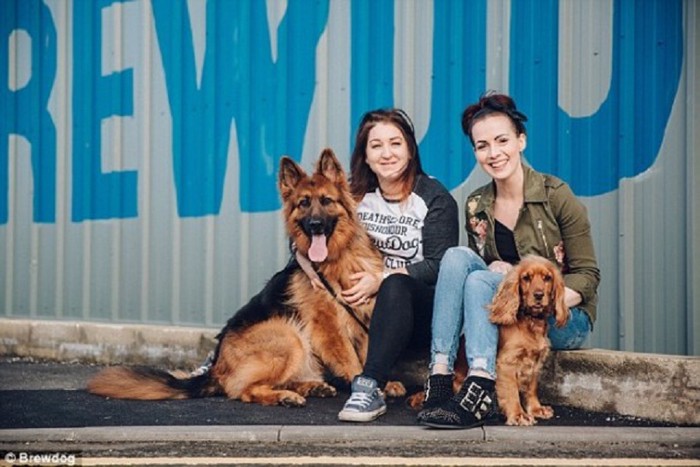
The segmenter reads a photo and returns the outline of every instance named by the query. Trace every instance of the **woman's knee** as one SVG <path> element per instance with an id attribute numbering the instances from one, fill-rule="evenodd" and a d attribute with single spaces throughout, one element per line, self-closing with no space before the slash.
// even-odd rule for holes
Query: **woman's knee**
<path id="1" fill-rule="evenodd" d="M 410 276 L 403 274 L 398 273 L 389 275 L 383 280 L 380 286 L 379 293 L 389 293 L 387 294 L 403 293 L 408 290 L 410 291 L 411 287 L 411 283 L 413 280 Z"/>
<path id="2" fill-rule="evenodd" d="M 412 284 L 413 280 L 410 276 L 403 274 L 394 274 L 387 276 L 382 282 L 377 297 L 377 302 L 384 304 L 389 304 L 398 305 L 391 308 L 397 309 L 404 308 L 406 307 L 397 306 L 407 301 L 410 301 L 412 296 L 413 289 Z"/>
<path id="3" fill-rule="evenodd" d="M 470 265 L 476 261 L 484 261 L 472 250 L 465 246 L 456 246 L 448 249 L 443 256 L 440 265 L 441 272 L 443 269 L 447 272 L 454 271 L 465 271 Z"/>
<path id="4" fill-rule="evenodd" d="M 371 323 L 370 329 L 375 330 L 381 328 L 380 334 L 388 333 L 393 334 L 398 332 L 399 334 L 410 333 L 413 325 L 414 316 L 413 315 L 411 278 L 403 274 L 393 274 L 384 279 L 378 292 Z"/>
<path id="5" fill-rule="evenodd" d="M 557 328 L 552 317 L 549 320 L 549 327 L 548 336 L 552 349 L 557 350 L 572 350 L 581 348 L 588 337 L 590 333 L 591 329 L 590 319 L 584 311 L 578 308 L 572 308 L 569 321 L 561 328 Z"/>
<path id="6" fill-rule="evenodd" d="M 495 291 L 502 280 L 504 276 L 501 274 L 493 272 L 489 270 L 478 270 L 472 272 L 468 277 L 466 283 L 466 287 L 468 291 L 486 290 L 493 292 Z"/>

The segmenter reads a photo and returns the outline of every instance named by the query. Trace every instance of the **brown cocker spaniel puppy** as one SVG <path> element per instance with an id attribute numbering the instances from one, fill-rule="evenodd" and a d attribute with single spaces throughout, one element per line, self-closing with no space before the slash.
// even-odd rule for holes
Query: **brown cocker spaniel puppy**
<path id="1" fill-rule="evenodd" d="M 564 282 L 561 274 L 555 265 L 545 258 L 529 255 L 510 270 L 499 287 L 490 308 L 490 320 L 499 326 L 499 344 L 498 348 L 496 390 L 499 407 L 505 416 L 507 425 L 534 425 L 537 418 L 548 419 L 554 415 L 551 407 L 541 405 L 537 395 L 538 379 L 543 364 L 549 352 L 550 344 L 547 334 L 547 317 L 554 314 L 557 328 L 563 326 L 569 318 L 569 311 L 564 302 Z M 523 405 L 519 394 L 523 393 Z"/>

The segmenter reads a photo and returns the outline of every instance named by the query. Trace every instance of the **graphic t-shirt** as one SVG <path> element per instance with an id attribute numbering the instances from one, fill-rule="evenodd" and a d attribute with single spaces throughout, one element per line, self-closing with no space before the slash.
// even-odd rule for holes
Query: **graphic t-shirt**
<path id="1" fill-rule="evenodd" d="M 423 260 L 422 230 L 428 209 L 423 199 L 412 193 L 405 202 L 397 202 L 385 200 L 378 189 L 374 192 L 366 194 L 358 209 L 359 220 L 364 226 L 376 246 L 383 254 L 385 268 L 392 269 L 401 268 Z"/>
<path id="2" fill-rule="evenodd" d="M 425 175 L 419 175 L 413 191 L 404 202 L 394 202 L 385 200 L 379 190 L 367 193 L 360 202 L 358 208 L 358 217 L 376 246 L 383 253 L 385 269 L 407 268 L 409 275 L 430 285 L 435 285 L 440 261 L 447 248 L 457 245 L 459 236 L 458 227 L 458 211 L 456 202 L 440 182 Z"/>

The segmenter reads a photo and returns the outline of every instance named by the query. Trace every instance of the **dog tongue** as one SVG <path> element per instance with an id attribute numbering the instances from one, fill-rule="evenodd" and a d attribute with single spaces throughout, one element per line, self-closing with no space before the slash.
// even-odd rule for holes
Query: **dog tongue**
<path id="1" fill-rule="evenodd" d="M 323 262 L 326 258 L 328 254 L 325 235 L 313 235 L 311 245 L 308 251 L 308 255 L 309 259 L 313 262 Z"/>

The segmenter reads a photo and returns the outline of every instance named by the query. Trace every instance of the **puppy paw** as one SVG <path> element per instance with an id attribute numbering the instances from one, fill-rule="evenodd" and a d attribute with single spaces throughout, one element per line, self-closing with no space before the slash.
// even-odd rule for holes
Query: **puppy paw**
<path id="1" fill-rule="evenodd" d="M 422 409 L 425 398 L 425 392 L 422 390 L 410 396 L 406 399 L 406 403 L 408 407 L 414 410 L 418 411 Z"/>
<path id="2" fill-rule="evenodd" d="M 402 397 L 406 395 L 406 390 L 404 386 L 401 382 L 397 381 L 389 381 L 386 385 L 384 390 L 386 395 L 389 397 L 395 398 Z"/>
<path id="3" fill-rule="evenodd" d="M 530 426 L 535 425 L 536 421 L 534 417 L 524 412 L 523 412 L 507 416 L 506 425 L 513 426 Z"/>
<path id="4" fill-rule="evenodd" d="M 530 415 L 536 418 L 541 419 L 549 419 L 553 417 L 554 413 L 553 409 L 549 406 L 540 406 L 529 411 Z"/>

